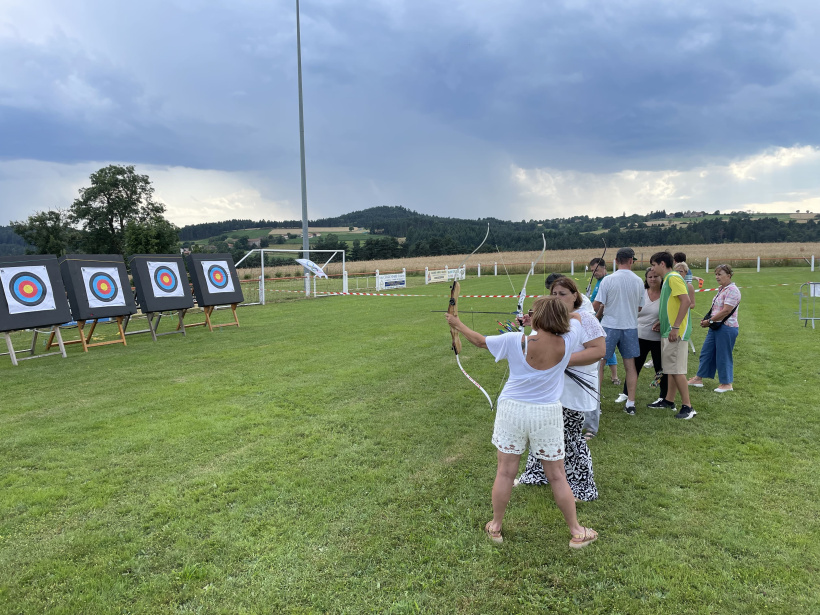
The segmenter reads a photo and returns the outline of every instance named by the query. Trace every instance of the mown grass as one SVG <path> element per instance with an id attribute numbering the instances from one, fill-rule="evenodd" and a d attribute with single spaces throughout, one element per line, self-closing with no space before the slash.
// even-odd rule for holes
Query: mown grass
<path id="1" fill-rule="evenodd" d="M 600 530 L 601 540 L 581 552 L 570 552 L 565 527 L 547 489 L 515 489 L 505 525 L 505 544 L 496 548 L 483 537 L 496 461 L 490 439 L 493 417 L 485 401 L 456 368 L 442 316 L 449 295 L 444 284 L 425 288 L 430 297 L 337 297 L 240 309 L 241 329 L 190 330 L 186 338 L 130 336 L 127 347 L 102 347 L 85 354 L 72 347 L 70 357 L 1 364 L 0 418 L 0 613 L 19 613 L 812 613 L 820 611 L 820 556 L 819 419 L 816 411 L 817 333 L 797 322 L 795 293 L 807 270 L 783 269 L 738 273 L 735 280 L 744 288 L 734 394 L 719 396 L 706 387 L 692 392 L 697 418 L 678 422 L 668 412 L 641 410 L 631 418 L 612 402 L 617 388 L 606 384 L 601 433 L 591 444 L 601 499 L 580 509 L 580 520 Z M 465 345 L 464 368 L 496 396 L 506 370 L 489 356 Z M 470 314 L 470 310 L 511 310 L 514 300 L 464 298 L 460 306 L 466 322 L 489 333 L 503 316 Z M 463 294 L 504 293 L 497 277 L 465 280 Z M 655 399 L 644 376 L 639 387 L 638 404 Z M 531 292 L 544 284 L 532 276 Z M 704 292 L 699 309 L 713 296 Z"/>

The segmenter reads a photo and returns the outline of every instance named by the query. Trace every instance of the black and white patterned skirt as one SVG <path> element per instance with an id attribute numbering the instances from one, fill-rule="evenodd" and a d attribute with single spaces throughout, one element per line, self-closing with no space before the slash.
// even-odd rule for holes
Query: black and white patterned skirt
<path id="1" fill-rule="evenodd" d="M 583 501 L 592 501 L 598 499 L 598 492 L 595 484 L 590 450 L 582 434 L 582 430 L 584 419 L 584 413 L 569 409 L 563 408 L 565 451 L 564 463 L 568 483 L 576 499 Z M 519 484 L 538 485 L 545 485 L 549 484 L 544 472 L 541 462 L 530 453 L 528 457 L 525 470 L 519 478 Z"/>

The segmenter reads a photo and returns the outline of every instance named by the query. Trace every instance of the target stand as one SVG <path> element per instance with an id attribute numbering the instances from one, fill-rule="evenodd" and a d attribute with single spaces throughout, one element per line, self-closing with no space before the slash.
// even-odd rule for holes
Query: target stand
<path id="1" fill-rule="evenodd" d="M 92 338 L 99 319 L 97 318 L 91 320 L 91 326 L 87 334 L 83 331 L 87 321 L 81 319 L 77 320 L 77 324 L 79 335 L 79 339 L 75 340 L 64 340 L 63 345 L 81 344 L 84 352 L 88 352 L 88 348 L 116 344 L 127 345 L 125 337 L 125 329 L 124 324 L 125 316 L 115 316 L 118 329 L 118 338 L 111 340 L 92 343 Z M 45 348 L 50 349 L 54 344 L 55 332 L 52 330 Z"/>
<path id="2" fill-rule="evenodd" d="M 184 264 L 180 255 L 161 255 L 147 254 L 132 256 L 129 262 L 139 305 L 148 320 L 148 328 L 140 331 L 125 332 L 125 335 L 149 332 L 155 342 L 159 336 L 181 333 L 185 337 L 184 315 L 193 306 L 193 301 Z M 178 325 L 175 330 L 157 333 L 164 312 L 176 312 L 178 317 Z M 126 328 L 130 318 L 126 318 Z"/>
<path id="3" fill-rule="evenodd" d="M 67 357 L 58 325 L 70 321 L 71 317 L 64 287 L 60 275 L 56 257 L 48 255 L 29 255 L 0 258 L 0 330 L 3 334 L 8 352 L 0 353 L 0 356 L 8 355 L 13 365 L 17 366 L 19 360 L 23 360 L 58 355 Z M 40 333 L 50 332 L 57 338 L 59 352 L 36 353 L 37 339 Z M 11 332 L 31 330 L 33 335 L 30 348 L 24 350 L 14 350 Z M 21 353 L 29 353 L 27 357 L 16 357 Z"/>
<path id="4" fill-rule="evenodd" d="M 231 254 L 226 253 L 214 254 L 189 254 L 187 260 L 197 304 L 203 308 L 205 316 L 205 322 L 188 324 L 183 327 L 207 326 L 212 333 L 215 328 L 235 326 L 240 327 L 236 310 L 237 305 L 245 301 Z M 217 306 L 230 306 L 233 317 L 233 322 L 218 324 L 212 324 L 211 317 Z"/>
<path id="5" fill-rule="evenodd" d="M 126 346 L 124 327 L 124 318 L 138 311 L 137 310 L 124 262 L 120 255 L 67 255 L 59 259 L 60 270 L 67 294 L 72 315 L 77 324 L 80 339 L 65 341 L 65 345 L 80 344 L 85 352 L 92 347 L 119 344 Z M 104 318 L 110 318 L 116 321 L 118 334 L 114 340 L 93 342 L 92 339 L 99 320 Z M 46 345 L 47 349 L 53 345 L 54 337 L 53 332 Z M 86 332 L 85 325 L 91 323 L 90 327 Z"/>

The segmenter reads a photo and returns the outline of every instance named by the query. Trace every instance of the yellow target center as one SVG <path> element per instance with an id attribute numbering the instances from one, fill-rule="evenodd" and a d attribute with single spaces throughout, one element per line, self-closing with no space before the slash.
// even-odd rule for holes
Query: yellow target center
<path id="1" fill-rule="evenodd" d="M 29 294 L 33 294 L 35 289 L 33 285 L 29 284 L 24 284 L 23 289 L 23 293 L 28 295 Z"/>
<path id="2" fill-rule="evenodd" d="M 100 288 L 101 291 L 104 292 L 108 292 L 109 288 L 109 286 L 105 283 L 101 283 Z"/>

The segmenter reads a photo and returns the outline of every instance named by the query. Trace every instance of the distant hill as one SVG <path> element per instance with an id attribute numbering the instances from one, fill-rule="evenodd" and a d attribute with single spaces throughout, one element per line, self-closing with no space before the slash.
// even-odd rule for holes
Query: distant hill
<path id="1" fill-rule="evenodd" d="M 24 254 L 27 246 L 26 242 L 14 232 L 12 228 L 7 226 L 0 226 L 0 256 L 7 256 Z"/>
<path id="2" fill-rule="evenodd" d="M 541 249 L 543 232 L 551 249 L 579 249 L 602 246 L 602 238 L 610 246 L 680 245 L 685 244 L 784 242 L 820 242 L 820 227 L 812 214 L 761 214 L 753 216 L 747 213 L 719 214 L 692 213 L 687 216 L 659 211 L 645 215 L 590 217 L 582 215 L 559 219 L 510 221 L 488 218 L 473 220 L 450 218 L 418 213 L 403 207 L 381 206 L 353 212 L 337 217 L 309 221 L 309 227 L 360 227 L 371 231 L 360 240 L 326 234 L 311 240 L 311 246 L 317 249 L 335 249 L 353 246 L 349 257 L 353 260 L 372 258 L 372 254 L 391 254 L 385 257 L 461 254 L 472 251 L 482 240 L 490 223 L 490 236 L 482 251 L 519 251 Z M 181 240 L 196 241 L 241 229 L 266 228 L 301 228 L 300 221 L 231 220 L 223 222 L 184 226 L 180 234 Z"/>

